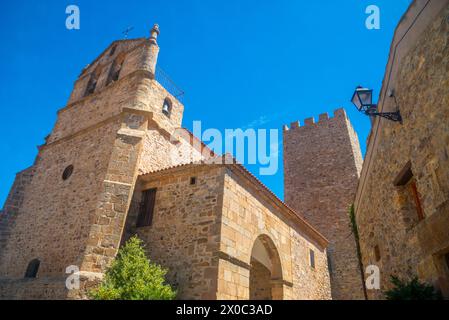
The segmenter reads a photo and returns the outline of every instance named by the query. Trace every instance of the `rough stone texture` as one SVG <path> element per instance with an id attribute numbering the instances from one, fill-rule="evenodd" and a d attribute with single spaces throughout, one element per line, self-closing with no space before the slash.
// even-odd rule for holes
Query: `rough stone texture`
<path id="1" fill-rule="evenodd" d="M 273 298 L 284 299 L 330 299 L 330 287 L 324 238 L 291 211 L 284 206 L 280 200 L 267 197 L 265 190 L 236 165 L 202 165 L 190 164 L 147 174 L 140 177 L 138 185 L 135 190 L 126 225 L 124 241 L 134 234 L 138 234 L 147 244 L 147 250 L 151 259 L 169 269 L 168 281 L 179 289 L 180 299 L 248 299 L 250 295 L 250 275 L 256 276 L 256 281 L 260 281 L 257 270 L 252 274 L 251 260 L 260 259 L 270 270 L 269 285 Z M 157 188 L 155 209 L 152 226 L 135 228 L 141 199 L 142 190 Z M 308 252 L 311 248 L 316 252 L 316 269 L 310 268 Z M 254 249 L 257 239 L 264 239 L 257 250 L 267 250 L 265 258 L 263 253 L 254 254 Z M 190 177 L 196 177 L 196 185 L 190 185 Z M 291 252 L 293 240 L 297 250 L 293 256 Z"/>
<path id="2" fill-rule="evenodd" d="M 180 164 L 185 164 L 198 161 L 209 158 L 211 152 L 200 148 L 192 148 L 192 144 L 196 144 L 190 140 L 190 134 L 183 129 L 176 130 L 177 140 L 173 136 L 162 136 L 158 130 L 150 128 L 147 132 L 144 139 L 144 146 L 139 168 L 139 173 L 141 174 L 156 171 L 165 168 Z"/>
<path id="3" fill-rule="evenodd" d="M 211 151 L 186 130 L 180 128 L 184 106 L 154 79 L 156 60 L 160 48 L 147 38 L 115 42 L 81 73 L 67 105 L 59 111 L 57 122 L 45 144 L 39 147 L 39 153 L 31 171 L 19 175 L 8 199 L 2 217 L 0 239 L 6 240 L 0 258 L 0 298 L 29 299 L 86 299 L 86 290 L 97 284 L 115 256 L 121 243 L 136 231 L 145 241 L 150 258 L 169 268 L 169 282 L 178 287 L 181 298 L 204 299 L 248 299 L 250 295 L 251 260 L 255 259 L 270 270 L 271 295 L 273 299 L 330 299 L 330 289 L 326 251 L 327 241 L 320 233 L 284 204 L 241 166 L 203 164 L 179 165 L 212 158 Z M 141 191 L 152 187 L 158 187 L 153 226 L 135 229 Z M 80 267 L 81 289 L 69 291 L 65 288 L 66 268 L 72 265 Z M 36 279 L 23 279 L 28 263 L 34 259 L 41 260 Z M 110 82 L 111 69 L 123 62 L 117 81 Z M 169 117 L 162 112 L 163 101 L 169 98 L 173 106 Z M 66 180 L 62 179 L 63 170 L 70 165 L 75 166 L 72 175 Z M 315 251 L 316 267 L 311 269 L 309 262 L 309 250 Z M 94 78 L 97 83 L 95 90 L 86 96 L 87 88 L 93 88 Z M 190 184 L 190 176 L 198 177 L 195 185 Z M 14 223 L 5 222 L 4 217 L 14 217 Z"/>
<path id="4" fill-rule="evenodd" d="M 281 205 L 279 200 L 270 199 L 258 185 L 250 183 L 251 180 L 243 178 L 237 170 L 228 170 L 226 170 L 225 180 L 221 233 L 220 250 L 227 257 L 232 257 L 244 263 L 235 264 L 226 259 L 220 260 L 218 290 L 220 299 L 245 299 L 249 297 L 248 282 L 250 271 L 251 259 L 256 253 L 256 258 L 270 266 L 273 281 L 278 281 L 277 285 L 279 293 L 273 293 L 273 299 L 330 299 L 330 287 L 326 251 L 322 243 L 317 243 L 317 235 L 304 225 L 304 221 L 292 211 Z M 312 248 L 316 253 L 316 269 L 310 269 L 308 252 Z M 266 254 L 271 257 L 267 262 Z"/>
<path id="5" fill-rule="evenodd" d="M 82 99 L 84 96 L 89 78 L 92 72 L 96 70 L 101 70 L 100 76 L 98 80 L 97 89 L 101 89 L 107 86 L 106 84 L 110 69 L 115 59 L 121 55 L 126 54 L 123 70 L 120 74 L 120 79 L 137 69 L 142 70 L 150 70 L 146 59 L 141 59 L 140 54 L 142 49 L 141 45 L 149 42 L 143 38 L 142 39 L 124 40 L 114 42 L 91 63 L 86 66 L 75 83 L 74 87 L 68 102 L 69 105 Z M 115 51 L 113 55 L 110 54 L 113 47 L 115 47 Z"/>
<path id="6" fill-rule="evenodd" d="M 300 213 L 330 241 L 328 249 L 331 277 L 332 295 L 333 299 L 364 299 L 362 280 L 358 263 L 355 240 L 350 228 L 348 209 L 353 202 L 362 164 L 362 158 L 358 139 L 343 109 L 335 110 L 333 119 L 326 114 L 321 115 L 317 124 L 313 118 L 306 119 L 304 127 L 295 122 L 284 131 L 284 168 L 285 200 L 287 204 Z"/>
<path id="7" fill-rule="evenodd" d="M 111 134 L 116 128 L 116 124 L 112 123 L 88 133 L 58 144 L 41 149 L 35 165 L 35 172 L 32 180 L 29 185 L 14 226 L 11 231 L 0 265 L 0 275 L 5 276 L 19 278 L 24 275 L 28 262 L 35 258 L 42 260 L 39 276 L 61 276 L 69 265 L 79 265 L 80 254 L 85 246 L 90 226 L 89 221 L 95 219 L 95 208 L 101 181 L 106 169 L 107 162 L 101 160 L 109 156 L 111 145 Z M 61 178 L 65 167 L 71 164 L 75 165 L 73 174 L 66 182 Z M 81 142 L 89 139 L 89 144 Z"/>
<path id="8" fill-rule="evenodd" d="M 141 163 L 141 157 L 147 133 L 156 131 L 165 137 L 176 133 L 182 119 L 183 106 L 154 79 L 154 61 L 147 61 L 157 57 L 158 47 L 145 39 L 113 42 L 116 47 L 114 55 L 110 56 L 109 48 L 85 70 L 76 82 L 68 105 L 59 111 L 57 122 L 45 145 L 41 146 L 33 168 L 34 174 L 25 192 L 20 191 L 21 178 L 17 180 L 11 194 L 20 194 L 22 204 L 14 197 L 9 197 L 4 208 L 16 207 L 15 223 L 2 228 L 0 239 L 6 239 L 0 259 L 0 285 L 10 288 L 3 295 L 25 299 L 25 293 L 30 292 L 29 298 L 34 298 L 40 289 L 44 298 L 57 298 L 78 297 L 71 293 L 67 296 L 62 279 L 69 264 L 79 266 L 83 274 L 90 273 L 101 275 L 117 252 L 129 205 Z M 125 56 L 118 82 L 106 83 L 110 68 L 117 56 Z M 37 279 L 22 281 L 29 261 L 36 258 L 41 261 Z M 95 92 L 84 97 L 90 77 L 97 72 L 99 76 Z M 162 105 L 165 98 L 169 98 L 173 105 L 170 118 L 162 113 Z M 62 173 L 69 164 L 74 165 L 74 172 L 68 180 L 62 180 Z M 183 145 L 182 138 L 174 136 L 172 144 Z M 62 289 L 46 290 L 53 285 Z M 97 281 L 92 277 L 86 277 L 86 281 Z M 2 225 L 6 225 L 5 221 L 2 214 Z M 79 297 L 84 297 L 81 291 Z"/>
<path id="9" fill-rule="evenodd" d="M 170 283 L 178 288 L 179 297 L 183 299 L 208 299 L 215 298 L 215 293 L 218 261 L 212 254 L 218 250 L 220 209 L 219 201 L 222 196 L 222 170 L 218 168 L 200 167 L 194 166 L 183 171 L 178 170 L 145 176 L 140 182 L 135 192 L 126 225 L 124 241 L 132 234 L 137 234 L 147 245 L 149 258 L 169 269 L 168 279 Z M 142 189 L 157 188 L 154 216 L 152 225 L 148 227 L 136 228 L 137 217 L 139 212 Z M 194 175 L 197 179 L 196 185 L 190 185 L 190 179 Z"/>
<path id="10" fill-rule="evenodd" d="M 356 215 L 359 228 L 362 257 L 364 266 L 376 265 L 380 268 L 381 290 L 367 290 L 371 299 L 384 299 L 383 292 L 391 287 L 390 276 L 396 275 L 405 280 L 415 276 L 442 289 L 444 294 L 449 298 L 449 267 L 443 256 L 449 252 L 449 104 L 449 1 L 431 1 L 419 15 L 425 4 L 423 1 L 416 1 L 410 7 L 397 27 L 379 103 L 380 110 L 395 111 L 396 102 L 385 93 L 394 88 L 397 103 L 403 118 L 403 124 L 377 119 L 373 125 L 356 201 Z M 425 220 L 419 221 L 415 202 L 409 186 L 394 186 L 394 180 L 409 160 L 425 216 Z M 379 246 L 380 260 L 376 261 L 374 247 Z"/>
<path id="11" fill-rule="evenodd" d="M 35 300 L 60 299 L 68 295 L 68 291 L 65 287 L 65 278 L 61 277 L 60 278 L 50 277 L 41 277 L 38 279 L 2 279 L 0 282 L 0 299 L 5 300 Z"/>
<path id="12" fill-rule="evenodd" d="M 255 259 L 251 259 L 251 270 L 249 282 L 250 290 L 250 300 L 272 300 L 271 279 L 271 271 L 265 266 L 259 262 Z"/>
<path id="13" fill-rule="evenodd" d="M 34 174 L 34 166 L 17 173 L 13 186 L 12 186 L 4 207 L 0 213 L 0 260 L 2 255 L 5 251 L 6 244 L 10 236 L 10 231 L 12 228 L 19 212 L 19 209 L 22 205 L 26 190 Z"/>

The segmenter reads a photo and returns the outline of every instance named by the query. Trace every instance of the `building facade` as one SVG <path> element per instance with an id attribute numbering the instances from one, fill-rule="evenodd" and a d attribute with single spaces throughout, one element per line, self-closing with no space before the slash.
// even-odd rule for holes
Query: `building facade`
<path id="1" fill-rule="evenodd" d="M 284 179 L 285 201 L 288 205 L 302 214 L 306 220 L 314 226 L 329 240 L 328 255 L 333 299 L 364 299 L 363 280 L 356 248 L 355 238 L 352 232 L 348 211 L 353 202 L 363 160 L 357 135 L 349 121 L 344 109 L 337 109 L 331 118 L 326 114 L 319 115 L 319 121 L 315 122 L 313 118 L 306 119 L 304 125 L 300 126 L 299 122 L 293 122 L 289 128 L 284 126 Z"/>
<path id="2" fill-rule="evenodd" d="M 123 242 L 132 234 L 137 234 L 144 240 L 149 255 L 153 261 L 169 269 L 168 281 L 177 288 L 181 299 L 331 299 L 326 247 L 328 241 L 298 214 L 288 207 L 240 165 L 213 162 L 219 158 L 181 126 L 184 107 L 174 91 L 168 91 L 157 78 L 156 64 L 159 51 L 157 40 L 159 29 L 155 25 L 149 38 L 115 41 L 96 59 L 84 69 L 76 82 L 67 105 L 59 111 L 56 125 L 42 146 L 32 167 L 18 174 L 0 217 L 0 297 L 4 299 L 77 299 L 86 297 L 86 291 L 98 283 Z M 66 286 L 67 272 L 69 266 L 78 266 L 81 286 L 78 290 L 68 290 Z"/>
<path id="3" fill-rule="evenodd" d="M 374 118 L 355 202 L 355 212 L 360 238 L 362 261 L 365 268 L 372 265 L 380 268 L 380 289 L 368 290 L 369 299 L 383 299 L 385 291 L 392 287 L 390 276 L 396 276 L 404 280 L 409 280 L 415 277 L 440 289 L 445 296 L 449 297 L 449 89 L 449 0 L 419 0 L 412 3 L 397 27 L 394 37 L 379 99 L 378 108 L 380 112 L 400 111 L 403 119 L 402 123 L 389 121 L 382 118 Z"/>

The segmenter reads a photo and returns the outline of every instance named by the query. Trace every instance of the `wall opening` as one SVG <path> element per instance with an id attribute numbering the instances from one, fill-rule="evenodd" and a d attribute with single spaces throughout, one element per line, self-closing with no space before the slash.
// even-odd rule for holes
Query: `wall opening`
<path id="1" fill-rule="evenodd" d="M 421 196 L 418 190 L 417 184 L 411 166 L 411 162 L 409 161 L 397 176 L 394 181 L 394 185 L 397 189 L 399 199 L 401 216 L 403 224 L 407 230 L 411 229 L 418 223 L 425 218 L 424 211 L 422 205 Z"/>
<path id="2" fill-rule="evenodd" d="M 283 300 L 283 283 L 281 263 L 278 251 L 270 237 L 266 235 L 261 235 L 256 240 L 253 246 L 251 255 L 250 284 L 250 293 L 249 295 L 251 300 Z"/>
<path id="3" fill-rule="evenodd" d="M 30 261 L 27 267 L 25 275 L 25 278 L 36 278 L 39 268 L 40 264 L 40 260 L 36 259 L 32 259 L 34 260 Z"/>
<path id="4" fill-rule="evenodd" d="M 164 101 L 162 111 L 167 117 L 170 117 L 172 109 L 172 103 L 170 99 L 168 98 L 167 97 Z"/>
<path id="5" fill-rule="evenodd" d="M 381 254 L 379 245 L 375 245 L 374 249 L 374 253 L 375 261 L 378 262 L 379 262 L 381 258 Z"/>
<path id="6" fill-rule="evenodd" d="M 142 200 L 140 205 L 140 209 L 137 221 L 136 227 L 140 228 L 141 227 L 151 226 L 152 224 L 155 204 L 156 196 L 157 189 L 150 189 L 142 192 Z"/>
<path id="7" fill-rule="evenodd" d="M 86 89 L 84 97 L 92 94 L 95 92 L 98 81 L 102 71 L 101 67 L 97 67 L 97 68 L 91 75 L 88 83 Z"/>
<path id="8" fill-rule="evenodd" d="M 74 166 L 72 165 L 67 166 L 64 170 L 62 175 L 62 179 L 65 180 L 69 179 L 73 172 L 74 168 Z"/>
<path id="9" fill-rule="evenodd" d="M 110 69 L 106 85 L 108 85 L 114 82 L 118 81 L 124 63 L 125 57 L 123 54 L 120 54 L 114 61 Z"/>
<path id="10" fill-rule="evenodd" d="M 309 253 L 310 265 L 312 269 L 315 269 L 315 252 L 311 249 L 310 248 Z"/>
<path id="11" fill-rule="evenodd" d="M 114 45 L 111 49 L 109 55 L 109 56 L 113 56 L 117 48 L 117 45 Z"/>

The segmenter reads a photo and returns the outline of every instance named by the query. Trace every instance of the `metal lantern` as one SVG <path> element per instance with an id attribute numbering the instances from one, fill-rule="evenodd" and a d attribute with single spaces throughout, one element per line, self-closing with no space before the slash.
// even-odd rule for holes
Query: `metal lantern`
<path id="1" fill-rule="evenodd" d="M 385 118 L 392 121 L 401 122 L 402 124 L 402 118 L 399 111 L 393 112 L 377 112 L 377 105 L 372 103 L 372 96 L 373 90 L 371 89 L 365 88 L 359 85 L 355 90 L 355 91 L 352 97 L 351 101 L 355 106 L 359 112 L 362 112 L 367 115 L 371 117 L 378 116 Z"/>
<path id="2" fill-rule="evenodd" d="M 358 86 L 355 91 L 352 98 L 352 102 L 356 107 L 359 111 L 364 112 L 368 110 L 373 105 L 372 102 L 372 94 L 373 90 L 371 89 L 364 88 L 360 86 Z"/>

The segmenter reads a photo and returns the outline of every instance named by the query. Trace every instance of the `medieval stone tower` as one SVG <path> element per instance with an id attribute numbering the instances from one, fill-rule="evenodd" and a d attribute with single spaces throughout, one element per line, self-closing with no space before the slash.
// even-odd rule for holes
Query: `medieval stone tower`
<path id="1" fill-rule="evenodd" d="M 82 71 L 75 84 L 67 105 L 58 111 L 57 121 L 51 133 L 39 148 L 39 152 L 32 167 L 18 174 L 0 217 L 0 273 L 2 280 L 0 290 L 15 298 L 62 298 L 67 296 L 65 285 L 66 267 L 73 265 L 79 267 L 82 280 L 100 275 L 117 252 L 138 173 L 170 164 L 170 148 L 175 149 L 184 144 L 181 140 L 171 138 L 182 121 L 184 106 L 155 79 L 159 47 L 156 40 L 160 30 L 156 24 L 148 38 L 115 41 L 99 56 Z M 26 278 L 34 275 L 34 281 L 22 281 L 26 269 Z M 149 151 L 144 153 L 145 145 Z"/>
<path id="2" fill-rule="evenodd" d="M 306 119 L 303 127 L 297 122 L 292 123 L 290 127 L 284 127 L 284 167 L 285 201 L 288 205 L 300 213 L 330 241 L 328 249 L 328 257 L 331 280 L 332 295 L 333 299 L 364 299 L 362 280 L 359 268 L 355 240 L 351 230 L 348 209 L 353 202 L 362 165 L 362 158 L 358 138 L 344 110 L 340 109 L 334 112 L 334 117 L 330 118 L 327 114 L 320 115 L 319 120 L 316 124 L 313 118 Z"/>

